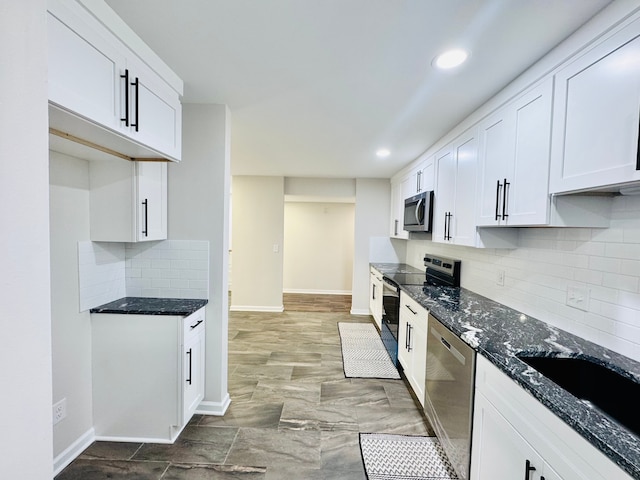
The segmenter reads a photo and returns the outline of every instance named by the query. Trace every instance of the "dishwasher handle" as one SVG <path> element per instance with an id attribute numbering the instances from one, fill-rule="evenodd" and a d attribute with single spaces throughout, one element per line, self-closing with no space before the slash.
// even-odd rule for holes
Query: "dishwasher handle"
<path id="1" fill-rule="evenodd" d="M 435 328 L 431 326 L 431 334 L 437 338 L 440 342 L 457 361 L 463 365 L 467 364 L 467 359 L 456 347 L 451 345 L 451 343 L 445 339 L 443 335 Z"/>

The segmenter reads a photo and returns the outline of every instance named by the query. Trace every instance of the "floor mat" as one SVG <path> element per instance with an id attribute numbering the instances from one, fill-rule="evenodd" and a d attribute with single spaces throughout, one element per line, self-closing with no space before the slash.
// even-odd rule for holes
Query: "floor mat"
<path id="1" fill-rule="evenodd" d="M 379 378 L 400 379 L 400 375 L 388 354 L 377 330 L 373 324 L 367 323 L 355 323 L 339 322 L 338 327 L 340 334 L 345 378 Z"/>
<path id="2" fill-rule="evenodd" d="M 368 480 L 443 480 L 458 479 L 440 444 L 436 437 L 413 436 L 366 433 L 360 433 L 360 444 L 362 456 Z"/>

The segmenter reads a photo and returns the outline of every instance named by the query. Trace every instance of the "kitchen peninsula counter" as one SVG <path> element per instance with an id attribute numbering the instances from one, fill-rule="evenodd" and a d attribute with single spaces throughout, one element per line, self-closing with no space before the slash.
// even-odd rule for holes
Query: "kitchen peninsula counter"
<path id="1" fill-rule="evenodd" d="M 190 315 L 206 305 L 209 301 L 205 299 L 162 298 L 134 297 L 124 297 L 120 299 L 91 309 L 90 313 L 128 314 L 133 315 L 162 315 L 185 316 Z"/>
<path id="2" fill-rule="evenodd" d="M 640 438 L 599 411 L 590 407 L 519 359 L 516 355 L 576 357 L 586 358 L 640 382 L 640 363 L 617 353 L 463 288 L 405 285 L 400 285 L 401 289 L 426 309 L 445 326 L 527 391 L 540 402 L 634 478 L 640 478 Z M 396 263 L 397 269 L 393 269 L 394 264 L 370 263 L 374 267 L 383 273 L 393 273 L 408 266 Z"/>

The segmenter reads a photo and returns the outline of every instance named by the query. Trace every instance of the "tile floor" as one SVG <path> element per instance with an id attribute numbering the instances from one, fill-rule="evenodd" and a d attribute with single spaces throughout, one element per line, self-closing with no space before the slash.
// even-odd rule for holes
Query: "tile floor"
<path id="1" fill-rule="evenodd" d="M 283 313 L 229 313 L 229 388 L 232 404 L 224 417 L 196 415 L 173 445 L 96 442 L 58 476 L 56 480 L 128 479 L 153 480 L 244 479 L 250 480 L 317 479 L 361 480 L 366 479 L 360 454 L 358 432 L 433 435 L 403 380 L 344 379 L 337 322 L 368 322 L 370 317 L 353 316 L 343 312 L 309 312 L 287 311 Z"/>

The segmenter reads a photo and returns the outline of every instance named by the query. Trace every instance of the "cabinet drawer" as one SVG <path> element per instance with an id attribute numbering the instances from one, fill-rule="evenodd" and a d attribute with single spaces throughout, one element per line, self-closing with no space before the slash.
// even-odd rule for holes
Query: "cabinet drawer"
<path id="1" fill-rule="evenodd" d="M 203 307 L 189 316 L 184 318 L 183 323 L 183 339 L 186 344 L 190 338 L 197 336 L 204 331 L 205 327 L 205 321 L 204 323 L 205 315 L 205 311 Z"/>
<path id="2" fill-rule="evenodd" d="M 409 314 L 410 316 L 412 325 L 418 328 L 427 329 L 428 311 L 417 302 L 407 295 L 402 293 L 401 298 L 401 314 Z"/>

